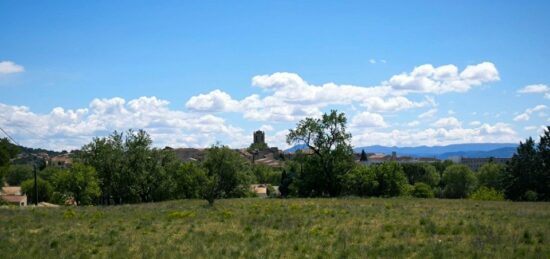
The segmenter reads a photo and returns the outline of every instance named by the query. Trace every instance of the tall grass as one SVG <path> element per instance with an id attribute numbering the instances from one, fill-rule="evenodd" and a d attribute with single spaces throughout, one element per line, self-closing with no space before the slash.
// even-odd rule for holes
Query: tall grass
<path id="1" fill-rule="evenodd" d="M 223 257 L 260 258 L 392 257 L 441 258 L 485 257 L 506 258 L 550 258 L 550 203 L 483 202 L 468 200 L 399 199 L 236 199 L 220 200 L 212 209 L 203 200 L 186 200 L 157 203 L 104 207 L 54 208 L 0 208 L 0 258 L 85 258 L 89 257 L 112 258 L 190 258 Z"/>

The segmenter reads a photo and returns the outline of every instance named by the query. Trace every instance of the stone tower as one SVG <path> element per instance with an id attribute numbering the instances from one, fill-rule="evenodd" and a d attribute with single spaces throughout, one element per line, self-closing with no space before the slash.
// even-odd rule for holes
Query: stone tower
<path id="1" fill-rule="evenodd" d="M 256 144 L 265 144 L 265 133 L 263 132 L 264 131 L 258 130 L 254 132 L 253 137 L 253 143 Z"/>

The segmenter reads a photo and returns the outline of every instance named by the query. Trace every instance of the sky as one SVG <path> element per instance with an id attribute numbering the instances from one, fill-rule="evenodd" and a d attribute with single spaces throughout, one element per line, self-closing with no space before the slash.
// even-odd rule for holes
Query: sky
<path id="1" fill-rule="evenodd" d="M 0 1 L 0 126 L 21 145 L 58 150 L 77 149 L 94 138 L 108 135 L 115 130 L 144 129 L 150 134 L 156 147 L 206 147 L 218 142 L 236 148 L 248 146 L 252 140 L 252 132 L 258 129 L 265 130 L 268 145 L 286 149 L 285 135 L 303 118 L 316 117 L 333 109 L 346 113 L 353 146 L 382 145 L 396 146 L 443 145 L 461 143 L 516 143 L 528 137 L 538 138 L 550 119 L 550 1 L 209 1 Z"/>

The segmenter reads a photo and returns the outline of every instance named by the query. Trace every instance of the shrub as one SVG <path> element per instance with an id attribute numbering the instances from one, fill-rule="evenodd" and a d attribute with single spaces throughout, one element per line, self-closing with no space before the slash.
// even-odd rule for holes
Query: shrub
<path id="1" fill-rule="evenodd" d="M 467 166 L 463 165 L 451 165 L 445 169 L 443 176 L 443 181 L 445 185 L 443 192 L 445 197 L 450 198 L 464 198 L 468 196 L 475 188 L 477 179 L 472 172 Z"/>
<path id="2" fill-rule="evenodd" d="M 484 186 L 490 188 L 492 188 L 499 191 L 504 189 L 502 182 L 505 177 L 505 170 L 506 170 L 505 166 L 501 164 L 491 163 L 485 163 L 479 170 L 477 176 L 480 186 Z"/>
<path id="3" fill-rule="evenodd" d="M 50 183 L 38 177 L 37 179 L 38 201 L 39 202 L 44 201 L 48 202 L 49 201 L 52 194 L 53 189 Z M 34 179 L 29 179 L 25 181 L 21 184 L 21 188 L 22 192 L 26 194 L 28 198 L 28 203 L 33 203 L 35 199 L 34 190 L 35 192 L 34 185 Z"/>
<path id="4" fill-rule="evenodd" d="M 473 200 L 495 201 L 503 201 L 504 199 L 504 195 L 503 193 L 498 191 L 493 188 L 490 188 L 483 186 L 476 190 L 468 197 Z"/>
<path id="5" fill-rule="evenodd" d="M 529 190 L 525 192 L 522 198 L 522 200 L 529 201 L 537 201 L 538 197 L 538 195 L 535 191 Z"/>
<path id="6" fill-rule="evenodd" d="M 414 185 L 411 195 L 412 194 L 413 197 L 422 198 L 432 198 L 434 197 L 434 193 L 429 185 L 425 183 L 420 182 L 415 184 Z"/>
<path id="7" fill-rule="evenodd" d="M 8 170 L 6 176 L 6 180 L 9 185 L 13 186 L 17 186 L 21 185 L 22 182 L 33 177 L 33 167 L 29 165 L 11 165 Z"/>

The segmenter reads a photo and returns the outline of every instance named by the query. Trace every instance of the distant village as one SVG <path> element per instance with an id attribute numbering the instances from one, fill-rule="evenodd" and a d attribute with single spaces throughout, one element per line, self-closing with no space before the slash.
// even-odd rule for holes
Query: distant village
<path id="1" fill-rule="evenodd" d="M 260 130 L 253 132 L 252 142 L 249 148 L 233 149 L 252 164 L 259 164 L 268 166 L 274 169 L 280 169 L 284 167 L 285 161 L 293 159 L 296 155 L 307 155 L 313 152 L 307 148 L 292 152 L 288 152 L 281 150 L 277 147 L 269 147 L 265 140 L 265 132 Z M 390 154 L 378 153 L 372 153 L 364 149 L 362 153 L 355 153 L 356 162 L 369 165 L 381 164 L 385 162 L 394 161 L 401 164 L 412 163 L 428 163 L 440 161 L 441 160 L 431 157 L 423 157 L 401 156 L 394 151 Z M 50 154 L 47 152 L 39 152 L 35 154 L 31 154 L 27 152 L 20 153 L 13 161 L 14 164 L 29 164 L 33 156 L 41 158 L 49 166 L 60 168 L 67 168 L 71 166 L 73 162 L 72 155 L 79 150 L 69 152 L 65 151 L 56 154 Z M 454 163 L 466 165 L 473 171 L 477 171 L 484 164 L 490 162 L 501 164 L 506 164 L 511 158 L 471 158 L 456 156 L 448 159 Z M 176 154 L 177 158 L 183 162 L 202 161 L 206 154 L 206 148 L 179 148 L 165 147 L 164 150 L 171 150 Z M 23 206 L 27 206 L 27 196 L 22 193 L 20 186 L 3 186 L 0 192 L 0 198 L 11 204 Z M 267 197 L 267 185 L 263 184 L 255 184 L 250 187 L 259 197 Z M 278 186 L 274 186 L 276 190 Z"/>

